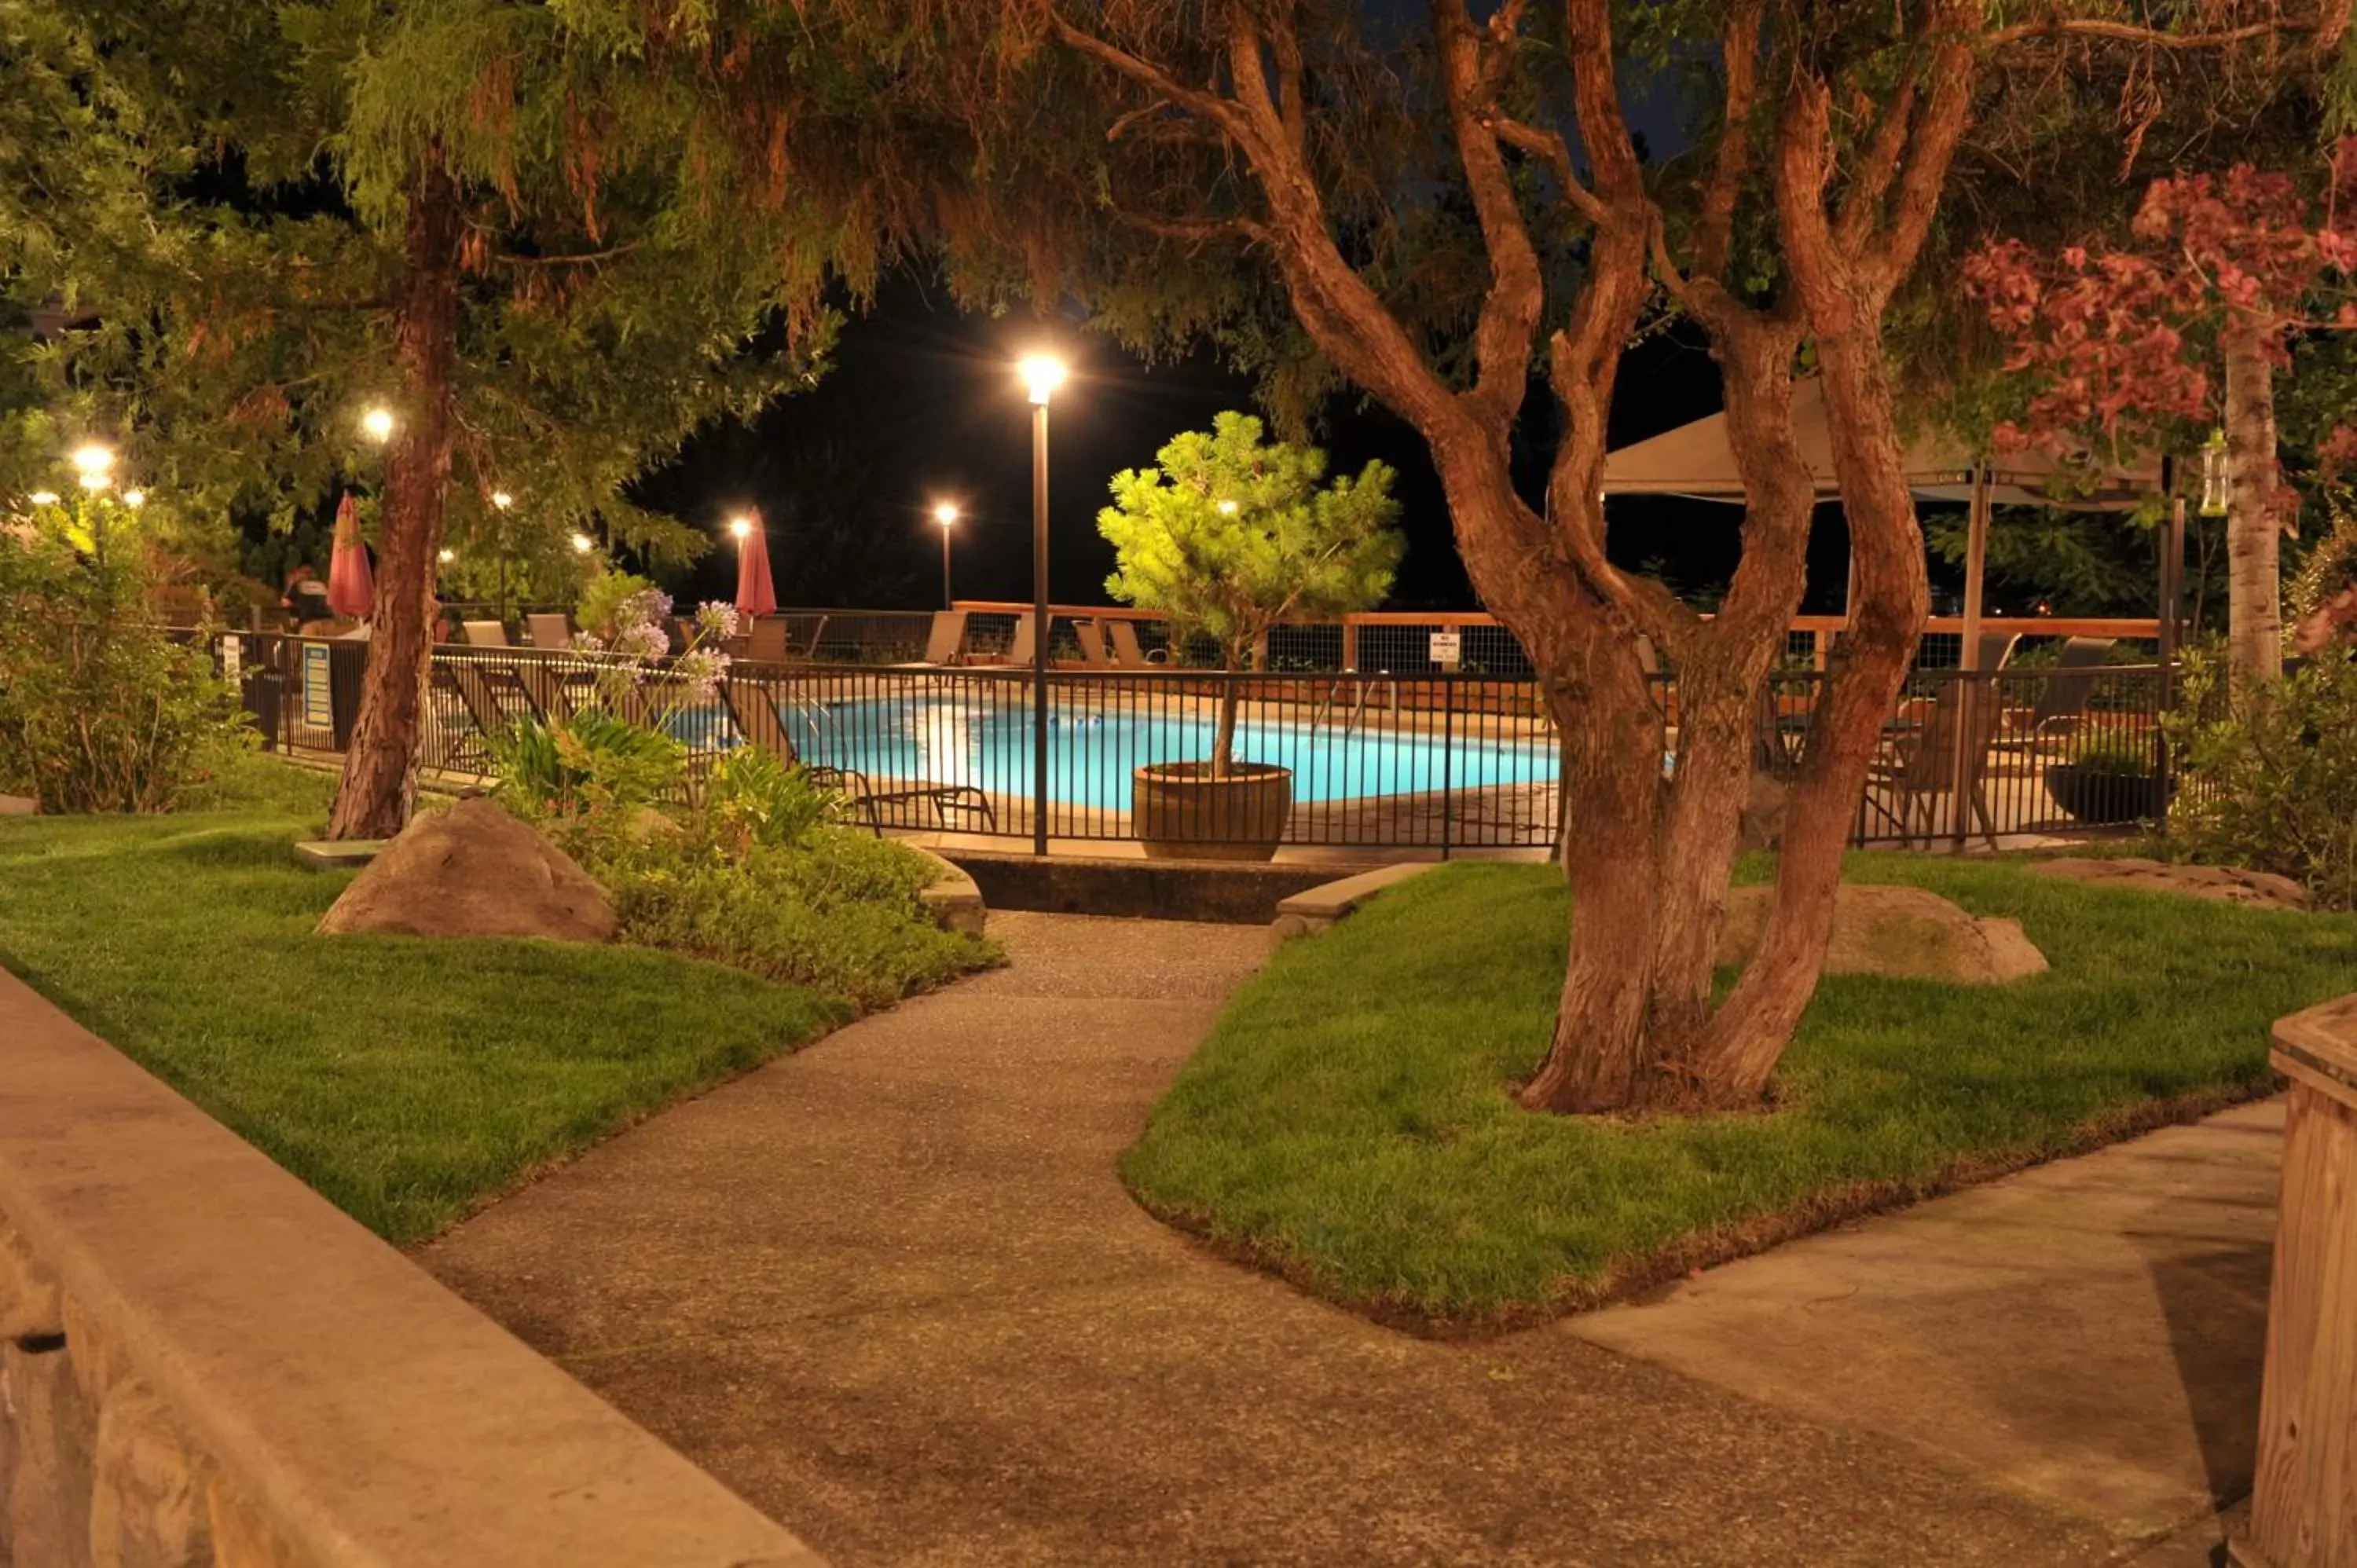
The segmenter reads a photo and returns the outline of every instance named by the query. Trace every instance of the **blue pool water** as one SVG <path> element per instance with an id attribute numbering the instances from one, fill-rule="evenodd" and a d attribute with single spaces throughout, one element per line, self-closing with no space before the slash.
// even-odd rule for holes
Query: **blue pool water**
<path id="1" fill-rule="evenodd" d="M 872 779 L 972 785 L 992 794 L 1024 796 L 1033 792 L 1033 723 L 1028 709 L 983 703 L 954 696 L 912 693 L 904 697 L 821 705 L 785 704 L 780 714 L 798 753 L 808 762 L 857 770 Z M 1292 768 L 1296 800 L 1310 801 L 1554 781 L 1558 762 L 1552 744 L 1390 733 L 1366 727 L 1347 731 L 1331 720 L 1313 729 L 1306 720 L 1298 725 L 1239 724 L 1235 749 L 1237 758 Z M 1134 768 L 1151 763 L 1201 760 L 1209 755 L 1214 727 L 1209 716 L 1133 714 L 1074 706 L 1052 709 L 1049 725 L 1049 795 L 1056 803 L 1127 811 Z"/>

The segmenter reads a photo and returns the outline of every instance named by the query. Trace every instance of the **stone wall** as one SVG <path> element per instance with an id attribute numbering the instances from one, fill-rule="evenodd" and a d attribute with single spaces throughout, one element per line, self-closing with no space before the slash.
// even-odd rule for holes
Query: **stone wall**
<path id="1" fill-rule="evenodd" d="M 0 1568 L 388 1568 L 396 1564 L 575 1565 L 608 1563 L 701 1568 L 822 1568 L 791 1535 L 621 1416 L 127 1059 L 0 972 Z"/>

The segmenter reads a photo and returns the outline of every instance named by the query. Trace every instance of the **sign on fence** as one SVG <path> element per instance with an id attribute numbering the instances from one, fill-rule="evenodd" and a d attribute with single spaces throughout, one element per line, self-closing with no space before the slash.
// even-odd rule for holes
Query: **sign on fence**
<path id="1" fill-rule="evenodd" d="M 1454 670 L 1459 666 L 1461 656 L 1461 634 L 1457 628 L 1432 632 L 1429 636 L 1429 657 L 1432 662 L 1444 669 Z"/>
<path id="2" fill-rule="evenodd" d="M 231 683 L 239 682 L 242 675 L 242 638 L 232 634 L 223 637 L 221 646 L 221 667 L 223 679 Z"/>
<path id="3" fill-rule="evenodd" d="M 304 645 L 303 675 L 303 719 L 306 725 L 332 729 L 334 719 L 331 688 L 331 671 L 330 649 L 323 644 L 312 643 Z"/>

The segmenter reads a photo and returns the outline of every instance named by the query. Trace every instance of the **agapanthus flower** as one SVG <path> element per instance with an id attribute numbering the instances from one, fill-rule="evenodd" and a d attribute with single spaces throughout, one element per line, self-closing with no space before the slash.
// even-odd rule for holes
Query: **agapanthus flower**
<path id="1" fill-rule="evenodd" d="M 695 612 L 695 622 L 699 629 L 715 639 L 725 641 L 738 636 L 740 623 L 736 607 L 725 601 L 707 601 L 700 606 Z"/>

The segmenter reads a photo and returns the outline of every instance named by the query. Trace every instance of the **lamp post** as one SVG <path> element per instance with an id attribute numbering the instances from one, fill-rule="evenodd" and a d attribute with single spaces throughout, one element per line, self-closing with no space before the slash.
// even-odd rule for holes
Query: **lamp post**
<path id="1" fill-rule="evenodd" d="M 952 532 L 960 516 L 960 510 L 954 502 L 943 501 L 933 507 L 932 516 L 941 530 L 943 596 L 943 608 L 950 609 L 953 604 L 952 579 Z"/>
<path id="2" fill-rule="evenodd" d="M 1061 360 L 1038 355 L 1022 360 L 1020 367 L 1033 411 L 1034 648 L 1033 652 L 1035 738 L 1034 761 L 1033 842 L 1035 854 L 1043 856 L 1048 853 L 1049 703 L 1047 688 L 1049 618 L 1048 476 L 1049 402 L 1068 373 Z"/>

